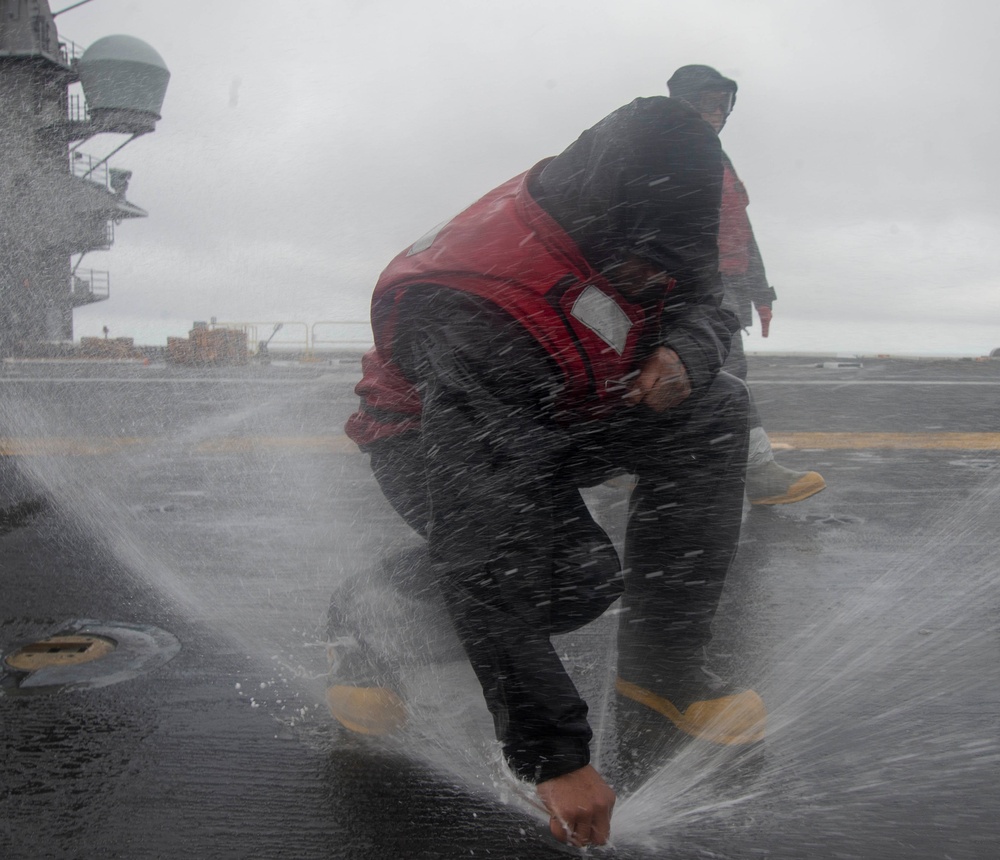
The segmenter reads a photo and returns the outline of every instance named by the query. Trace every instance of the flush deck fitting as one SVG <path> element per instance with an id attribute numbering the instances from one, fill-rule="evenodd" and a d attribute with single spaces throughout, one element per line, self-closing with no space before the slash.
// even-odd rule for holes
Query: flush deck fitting
<path id="1" fill-rule="evenodd" d="M 11 669 L 30 673 L 46 667 L 57 666 L 74 666 L 104 657 L 116 648 L 116 643 L 112 640 L 104 637 L 89 635 L 56 635 L 24 646 L 5 658 L 5 662 Z"/>
<path id="2" fill-rule="evenodd" d="M 38 640 L 24 644 L 5 656 L 0 667 L 3 671 L 1 687 L 11 690 L 45 692 L 65 689 L 96 688 L 118 683 L 149 671 L 170 661 L 180 651 L 180 643 L 173 635 L 154 626 L 81 619 L 62 624 Z"/>

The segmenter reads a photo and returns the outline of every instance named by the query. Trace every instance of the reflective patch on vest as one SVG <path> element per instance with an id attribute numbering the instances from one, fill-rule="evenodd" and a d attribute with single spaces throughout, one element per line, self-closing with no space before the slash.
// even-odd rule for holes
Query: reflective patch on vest
<path id="1" fill-rule="evenodd" d="M 615 301 L 595 286 L 589 284 L 574 302 L 571 312 L 572 316 L 596 333 L 599 337 L 616 351 L 619 355 L 623 354 L 632 324 L 627 315 Z"/>
<path id="2" fill-rule="evenodd" d="M 433 243 L 442 229 L 448 222 L 446 221 L 439 224 L 426 233 L 413 244 L 405 255 L 408 257 L 428 249 Z"/>

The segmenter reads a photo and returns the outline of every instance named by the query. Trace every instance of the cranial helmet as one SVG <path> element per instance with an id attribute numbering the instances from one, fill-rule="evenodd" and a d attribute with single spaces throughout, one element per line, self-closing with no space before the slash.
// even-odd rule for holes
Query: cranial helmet
<path id="1" fill-rule="evenodd" d="M 693 104 L 701 94 L 708 92 L 729 92 L 733 95 L 731 104 L 735 104 L 737 88 L 736 81 L 725 77 L 710 66 L 693 64 L 684 66 L 676 70 L 667 83 L 670 96 L 683 99 Z"/>

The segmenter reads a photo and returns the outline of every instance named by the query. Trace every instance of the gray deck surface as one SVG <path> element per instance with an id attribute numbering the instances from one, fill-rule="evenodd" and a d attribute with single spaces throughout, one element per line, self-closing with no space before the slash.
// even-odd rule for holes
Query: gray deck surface
<path id="1" fill-rule="evenodd" d="M 557 856 L 539 836 L 532 816 L 499 778 L 484 705 L 464 665 L 410 679 L 418 702 L 415 723 L 397 742 L 373 748 L 334 729 L 323 705 L 323 617 L 334 583 L 413 538 L 381 499 L 362 456 L 341 438 L 343 422 L 355 405 L 356 357 L 331 362 L 207 370 L 96 363 L 5 363 L 0 369 L 0 652 L 4 654 L 73 618 L 156 626 L 178 638 L 182 650 L 167 664 L 112 686 L 31 694 L 0 690 L 0 858 L 428 858 Z M 865 360 L 862 367 L 833 367 L 836 358 L 752 356 L 751 384 L 783 465 L 822 471 L 829 489 L 798 505 L 748 510 L 740 550 L 717 621 L 720 658 L 730 673 L 761 692 L 771 711 L 766 753 L 756 769 L 733 779 L 727 765 L 684 750 L 653 783 L 618 805 L 610 857 L 987 858 L 1000 846 L 1000 631 L 1000 362 Z M 610 742 L 606 706 L 611 618 L 560 642 L 591 704 L 599 757 Z M 586 495 L 600 520 L 619 539 L 626 490 L 602 485 Z"/>

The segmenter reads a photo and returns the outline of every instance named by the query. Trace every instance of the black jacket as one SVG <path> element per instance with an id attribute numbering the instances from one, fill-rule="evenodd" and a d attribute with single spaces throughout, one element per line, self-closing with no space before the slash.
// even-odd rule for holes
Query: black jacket
<path id="1" fill-rule="evenodd" d="M 636 255 L 655 263 L 677 280 L 677 288 L 669 295 L 661 321 L 661 342 L 678 352 L 696 389 L 708 385 L 725 361 L 732 333 L 738 329 L 730 312 L 722 309 L 724 290 L 718 271 L 718 235 L 722 180 L 722 150 L 716 134 L 685 101 L 663 97 L 639 98 L 609 115 L 546 165 L 539 178 L 535 199 L 573 238 L 593 266 L 603 272 L 621 262 L 626 255 Z"/>
<path id="2" fill-rule="evenodd" d="M 621 451 L 604 458 L 605 429 L 562 427 L 551 412 L 562 377 L 542 346 L 486 299 L 428 283 L 411 287 L 401 299 L 392 356 L 407 379 L 422 393 L 423 415 L 413 480 L 425 480 L 432 503 L 429 525 L 410 523 L 429 536 L 432 558 L 439 566 L 439 586 L 483 688 L 508 760 L 523 777 L 539 782 L 575 770 L 590 761 L 587 709 L 555 653 L 548 635 L 565 627 L 549 603 L 567 587 L 580 588 L 573 600 L 595 598 L 584 611 L 592 616 L 617 595 L 618 559 L 603 533 L 591 521 L 575 488 L 602 479 L 601 469 L 622 465 Z M 661 313 L 658 342 L 674 348 L 686 366 L 695 391 L 709 386 L 724 362 L 738 321 L 721 307 L 723 292 L 718 273 L 717 229 L 722 180 L 721 150 L 716 136 L 692 109 L 674 99 L 638 99 L 603 120 L 545 166 L 530 193 L 574 240 L 592 267 L 605 272 L 631 255 L 653 261 L 677 280 Z M 387 440 L 375 444 L 413 445 L 413 440 Z"/>

